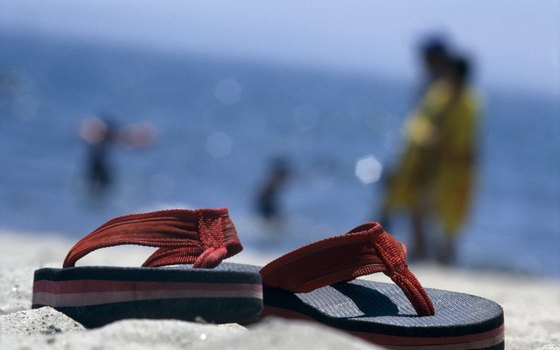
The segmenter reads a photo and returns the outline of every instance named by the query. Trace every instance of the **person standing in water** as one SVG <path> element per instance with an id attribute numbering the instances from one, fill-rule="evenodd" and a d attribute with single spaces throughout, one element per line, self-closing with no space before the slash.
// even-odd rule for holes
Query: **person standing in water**
<path id="1" fill-rule="evenodd" d="M 86 166 L 86 176 L 90 193 L 95 195 L 105 192 L 113 181 L 113 172 L 109 160 L 109 155 L 111 144 L 115 141 L 116 135 L 116 128 L 109 118 L 89 117 L 82 121 L 79 132 L 80 137 L 88 146 L 88 152 Z"/>
<path id="2" fill-rule="evenodd" d="M 440 261 L 447 264 L 452 263 L 456 258 L 458 232 L 466 220 L 471 196 L 475 170 L 475 154 L 476 136 L 479 114 L 479 102 L 468 83 L 470 65 L 467 59 L 460 57 L 449 57 L 446 64 L 445 74 L 430 85 L 419 104 L 406 124 L 406 149 L 401 159 L 387 184 L 386 195 L 383 202 L 382 222 L 387 221 L 392 213 L 400 208 L 408 210 L 412 220 L 412 239 L 411 254 L 413 258 L 424 259 L 428 257 L 426 225 L 428 219 L 435 217 L 441 225 L 444 235 L 443 249 L 437 254 Z"/>
<path id="3" fill-rule="evenodd" d="M 153 126 L 145 123 L 141 124 L 132 124 L 119 127 L 114 123 L 112 118 L 106 114 L 99 116 L 93 116 L 85 118 L 80 125 L 79 134 L 81 138 L 88 146 L 88 152 L 86 170 L 86 176 L 88 183 L 90 193 L 94 195 L 98 195 L 107 191 L 114 181 L 114 173 L 110 161 L 110 149 L 116 145 L 129 149 L 147 148 L 153 144 L 157 136 L 157 132 Z"/>
<path id="4" fill-rule="evenodd" d="M 260 188 L 257 197 L 257 210 L 259 215 L 268 222 L 277 222 L 281 215 L 279 205 L 279 197 L 291 173 L 290 167 L 285 159 L 275 159 L 271 164 L 268 174 L 263 184 Z"/>

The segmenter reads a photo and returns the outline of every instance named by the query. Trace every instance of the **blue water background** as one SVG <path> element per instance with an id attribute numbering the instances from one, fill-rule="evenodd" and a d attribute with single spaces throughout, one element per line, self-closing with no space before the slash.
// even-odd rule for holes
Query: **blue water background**
<path id="1" fill-rule="evenodd" d="M 173 207 L 229 207 L 245 247 L 277 254 L 330 235 L 342 233 L 374 216 L 382 188 L 379 183 L 365 184 L 355 175 L 356 161 L 371 155 L 387 167 L 394 163 L 401 147 L 400 128 L 413 102 L 414 83 L 367 74 L 333 72 L 311 67 L 282 66 L 220 58 L 158 52 L 4 32 L 0 36 L 0 72 L 14 81 L 13 89 L 0 94 L 0 229 L 60 233 L 77 239 L 116 215 Z M 560 277 L 560 115 L 558 99 L 525 91 L 496 87 L 483 89 L 484 115 L 481 125 L 479 175 L 471 216 L 460 240 L 460 262 L 463 266 L 502 269 Z M 111 160 L 118 178 L 110 194 L 95 200 L 88 195 L 83 178 L 86 149 L 76 134 L 82 117 L 99 112 L 111 112 L 120 124 L 149 121 L 159 129 L 159 139 L 153 148 L 141 151 L 114 150 Z M 257 188 L 262 184 L 271 157 L 286 157 L 295 171 L 281 199 L 286 224 L 273 229 L 261 223 L 253 210 Z M 408 241 L 406 217 L 401 216 L 393 232 L 400 240 Z"/>

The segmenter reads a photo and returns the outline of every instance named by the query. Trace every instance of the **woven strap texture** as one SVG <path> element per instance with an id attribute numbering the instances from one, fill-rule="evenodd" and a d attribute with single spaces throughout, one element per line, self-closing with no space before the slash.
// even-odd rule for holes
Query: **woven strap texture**
<path id="1" fill-rule="evenodd" d="M 273 261 L 261 269 L 261 275 L 265 286 L 280 288 L 292 292 L 309 292 L 327 285 L 351 280 L 361 276 L 378 272 L 383 272 L 393 280 L 402 290 L 416 311 L 418 315 L 425 316 L 434 315 L 435 309 L 429 297 L 419 282 L 409 269 L 406 263 L 406 252 L 405 247 L 389 234 L 383 230 L 380 224 L 372 222 L 357 227 L 346 234 L 329 238 L 316 242 L 293 251 Z"/>
<path id="2" fill-rule="evenodd" d="M 120 245 L 139 245 L 159 248 L 146 260 L 142 266 L 147 267 L 153 267 L 177 264 L 191 264 L 195 267 L 206 268 L 212 268 L 216 266 L 224 259 L 232 256 L 241 251 L 242 247 L 233 224 L 225 207 L 218 209 L 206 209 L 188 210 L 182 209 L 158 211 L 149 213 L 128 215 L 116 218 L 106 223 L 83 238 L 72 247 L 64 260 L 63 267 L 73 267 L 78 260 L 93 251 L 98 249 Z"/>

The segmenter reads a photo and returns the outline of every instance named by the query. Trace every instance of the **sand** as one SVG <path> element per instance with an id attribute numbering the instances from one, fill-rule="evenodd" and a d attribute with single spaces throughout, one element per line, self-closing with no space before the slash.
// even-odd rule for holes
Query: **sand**
<path id="1" fill-rule="evenodd" d="M 59 266 L 73 242 L 57 234 L 9 232 L 0 232 L 0 349 L 185 349 L 329 349 L 376 349 L 380 348 L 338 331 L 313 323 L 288 321 L 270 318 L 248 328 L 236 324 L 220 325 L 203 324 L 171 320 L 122 320 L 97 329 L 88 330 L 73 320 L 51 308 L 31 309 L 31 293 L 33 270 L 46 266 Z M 539 278 L 499 271 L 451 269 L 430 265 L 412 265 L 412 269 L 426 287 L 446 289 L 482 296 L 498 302 L 505 309 L 506 325 L 506 349 L 560 349 L 560 281 L 543 277 Z M 112 248 L 97 252 L 86 258 L 82 264 L 137 266 L 142 262 L 149 250 L 142 248 Z M 251 251 L 244 251 L 232 261 L 262 265 L 274 258 Z M 385 276 L 372 276 L 377 280 L 387 281 Z"/>

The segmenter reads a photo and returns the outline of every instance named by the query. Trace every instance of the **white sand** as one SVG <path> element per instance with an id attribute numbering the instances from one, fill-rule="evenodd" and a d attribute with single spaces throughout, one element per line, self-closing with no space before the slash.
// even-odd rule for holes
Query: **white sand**
<path id="1" fill-rule="evenodd" d="M 30 310 L 33 270 L 45 266 L 60 266 L 67 251 L 73 243 L 65 238 L 55 235 L 0 232 L 0 349 L 183 349 L 214 349 L 218 348 L 237 349 L 374 349 L 379 348 L 343 333 L 315 324 L 274 319 L 266 320 L 249 329 L 236 325 L 208 325 L 177 321 L 131 320 L 120 321 L 95 330 L 87 330 L 61 313 L 49 308 Z M 486 297 L 504 306 L 506 320 L 506 349 L 560 349 L 560 281 L 498 272 L 448 269 L 435 266 L 411 266 L 425 287 L 453 290 Z M 96 252 L 84 260 L 82 264 L 138 266 L 151 250 L 142 248 L 111 248 Z M 274 258 L 245 250 L 231 261 L 261 265 Z M 373 279 L 387 281 L 384 276 L 372 276 Z"/>

